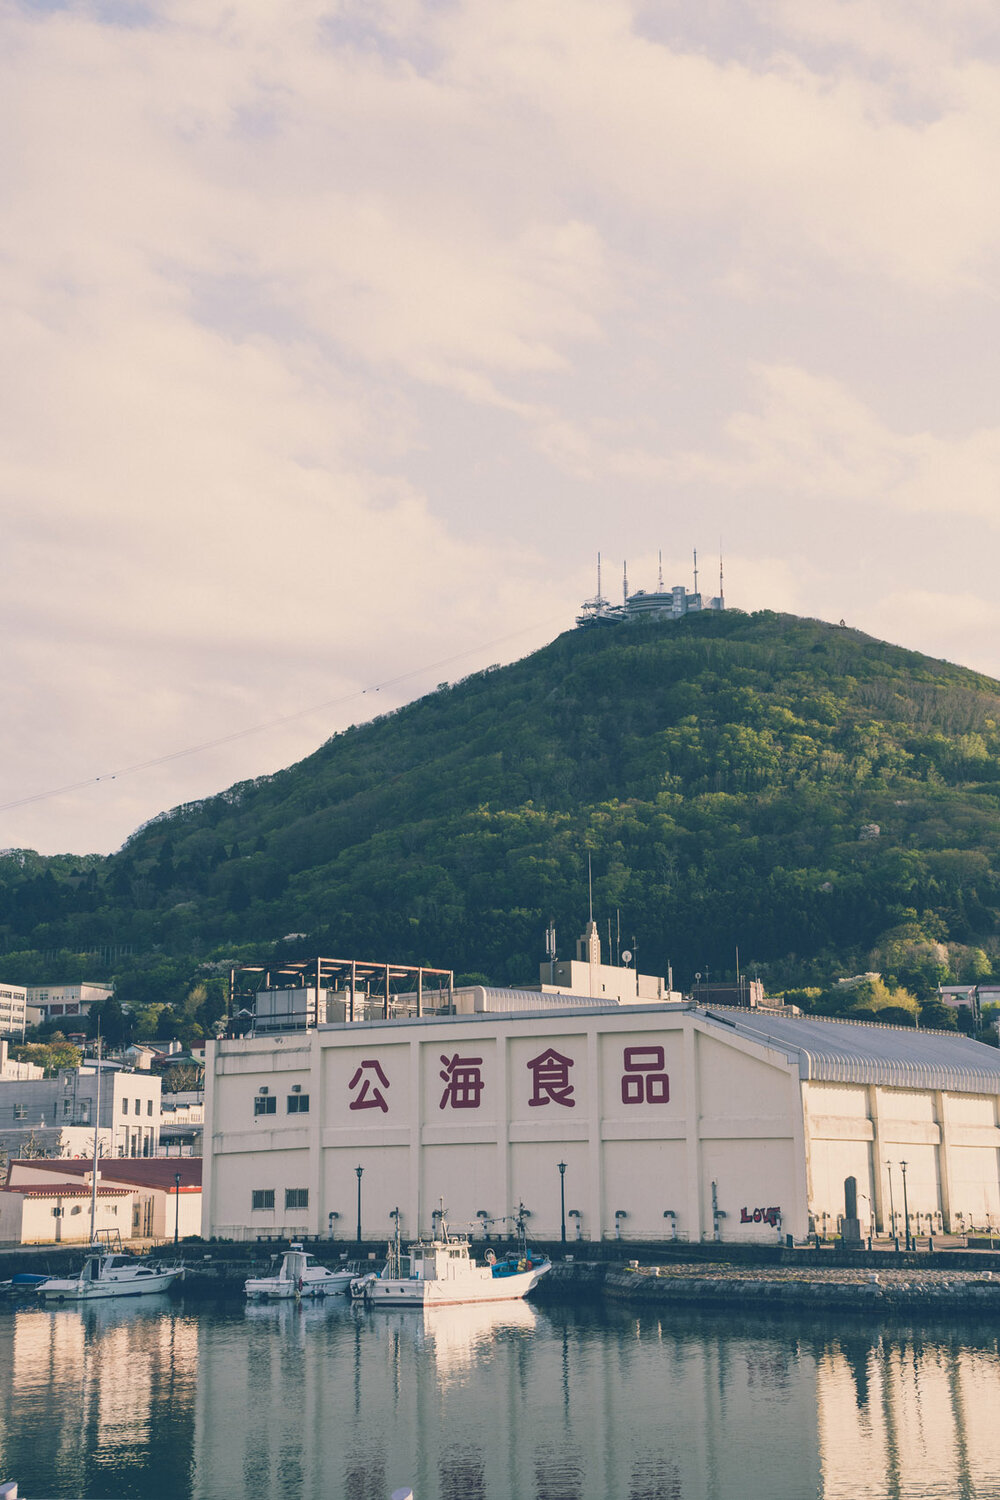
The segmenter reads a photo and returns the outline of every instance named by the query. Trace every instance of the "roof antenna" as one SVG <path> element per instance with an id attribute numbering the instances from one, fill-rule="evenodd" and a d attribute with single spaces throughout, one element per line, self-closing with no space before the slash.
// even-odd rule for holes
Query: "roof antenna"
<path id="1" fill-rule="evenodd" d="M 588 886 L 589 908 L 589 920 L 592 925 L 593 922 L 593 903 L 592 880 L 592 856 L 588 851 Z"/>
<path id="2" fill-rule="evenodd" d="M 598 551 L 597 558 L 597 599 L 599 603 L 601 599 L 601 555 Z"/>
<path id="3" fill-rule="evenodd" d="M 659 558 L 658 577 L 658 592 L 662 594 L 664 585 L 663 581 L 662 558 L 662 549 L 658 553 Z"/>
<path id="4" fill-rule="evenodd" d="M 722 539 L 720 535 L 720 557 L 719 580 L 719 590 L 720 604 L 724 604 L 723 569 L 723 560 Z"/>
<path id="5" fill-rule="evenodd" d="M 698 591 L 698 576 L 697 553 L 696 547 L 694 550 L 694 594 L 697 595 Z"/>

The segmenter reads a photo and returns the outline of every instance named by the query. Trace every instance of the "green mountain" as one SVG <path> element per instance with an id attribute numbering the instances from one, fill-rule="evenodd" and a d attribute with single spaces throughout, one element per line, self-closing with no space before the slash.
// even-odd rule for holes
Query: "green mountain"
<path id="1" fill-rule="evenodd" d="M 503 984 L 536 975 L 546 922 L 554 917 L 564 955 L 587 915 L 587 856 L 592 855 L 595 916 L 617 922 L 643 969 L 690 983 L 696 969 L 720 979 L 735 969 L 735 949 L 773 985 L 829 981 L 830 974 L 889 968 L 912 987 L 989 971 L 1000 950 L 1000 683 L 820 621 L 732 611 L 668 624 L 621 625 L 569 632 L 521 662 L 473 675 L 370 724 L 346 730 L 290 769 L 169 812 L 144 827 L 113 857 L 45 858 L 21 851 L 0 857 L 0 960 L 7 979 L 66 978 L 71 954 L 125 948 L 132 956 L 79 959 L 80 970 L 137 970 L 175 958 L 177 969 L 236 953 L 382 957 L 480 972 Z"/>

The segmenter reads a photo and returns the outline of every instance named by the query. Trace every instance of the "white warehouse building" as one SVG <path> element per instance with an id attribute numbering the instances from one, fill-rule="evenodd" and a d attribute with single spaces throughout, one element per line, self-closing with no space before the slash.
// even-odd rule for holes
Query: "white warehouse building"
<path id="1" fill-rule="evenodd" d="M 364 1239 L 387 1238 L 397 1207 L 404 1236 L 429 1231 L 441 1200 L 452 1224 L 495 1233 L 523 1205 L 534 1237 L 558 1240 L 565 1216 L 568 1239 L 772 1241 L 787 1234 L 836 1233 L 845 1214 L 845 1180 L 855 1179 L 859 1233 L 903 1234 L 904 1192 L 914 1234 L 1000 1224 L 1000 1051 L 955 1034 L 671 1005 L 593 1006 L 334 1024 L 304 1032 L 224 1040 L 207 1047 L 203 1235 L 237 1239 L 328 1234 L 354 1240 L 359 1212 Z"/>

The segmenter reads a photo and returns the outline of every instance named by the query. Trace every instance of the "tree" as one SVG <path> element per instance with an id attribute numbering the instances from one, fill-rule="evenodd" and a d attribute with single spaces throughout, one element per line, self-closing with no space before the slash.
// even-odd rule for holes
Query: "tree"
<path id="1" fill-rule="evenodd" d="M 46 1043 L 37 1043 L 15 1044 L 10 1047 L 10 1056 L 16 1060 L 29 1062 L 44 1068 L 46 1077 L 55 1077 L 62 1068 L 77 1068 L 81 1061 L 80 1049 L 63 1039 Z"/>
<path id="2" fill-rule="evenodd" d="M 196 1091 L 202 1088 L 204 1083 L 204 1066 L 193 1061 L 166 1066 L 162 1073 L 162 1087 L 164 1092 L 171 1093 Z"/>
<path id="3" fill-rule="evenodd" d="M 117 997 L 113 995 L 104 1001 L 93 1004 L 87 1017 L 87 1035 L 95 1038 L 99 1032 L 106 1046 L 110 1048 L 118 1048 L 127 1044 L 131 1041 L 134 1029 L 133 1017 L 126 1013 Z"/>

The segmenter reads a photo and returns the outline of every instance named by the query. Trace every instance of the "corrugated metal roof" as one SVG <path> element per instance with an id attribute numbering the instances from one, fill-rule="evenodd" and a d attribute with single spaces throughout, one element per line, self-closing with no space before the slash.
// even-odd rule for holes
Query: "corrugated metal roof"
<path id="1" fill-rule="evenodd" d="M 607 1008 L 611 1006 L 618 1008 L 619 1002 L 606 996 L 594 997 L 565 993 L 543 992 L 483 986 L 486 1011 L 490 1013 L 504 1013 L 542 1011 L 559 1011 L 569 1009 Z"/>
<path id="2" fill-rule="evenodd" d="M 732 1010 L 704 1011 L 705 1018 L 750 1039 L 783 1051 L 792 1060 L 798 1059 L 800 1079 L 991 1094 L 1000 1092 L 1000 1050 L 960 1035 L 867 1023 L 811 1018 L 784 1017 L 755 1011 Z"/>

